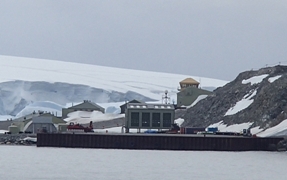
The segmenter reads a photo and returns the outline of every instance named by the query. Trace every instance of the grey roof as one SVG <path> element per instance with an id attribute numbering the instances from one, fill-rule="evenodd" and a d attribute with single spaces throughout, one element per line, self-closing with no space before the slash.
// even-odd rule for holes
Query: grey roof
<path id="1" fill-rule="evenodd" d="M 17 118 L 16 118 L 12 121 L 22 121 L 26 120 L 31 119 L 34 117 L 37 117 L 41 115 L 39 112 L 35 112 L 30 114 Z"/>
<path id="2" fill-rule="evenodd" d="M 67 108 L 69 109 L 73 109 L 84 108 L 88 108 L 84 105 L 93 106 L 94 108 L 101 109 L 104 111 L 105 109 L 97 104 L 93 102 L 85 100 L 85 101 L 80 104 Z"/>
<path id="3" fill-rule="evenodd" d="M 129 109 L 170 109 L 174 110 L 175 108 L 173 104 L 156 104 L 140 103 L 129 103 L 127 107 Z"/>
<path id="4" fill-rule="evenodd" d="M 130 103 L 144 103 L 138 100 L 134 99 L 121 105 L 120 107 L 124 106 Z"/>

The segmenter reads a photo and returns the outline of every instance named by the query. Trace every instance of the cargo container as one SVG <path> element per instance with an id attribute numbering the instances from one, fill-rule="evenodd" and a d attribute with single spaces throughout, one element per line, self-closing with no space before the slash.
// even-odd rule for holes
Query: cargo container
<path id="1" fill-rule="evenodd" d="M 209 132 L 214 132 L 214 133 L 218 131 L 218 127 L 208 127 L 207 130 Z"/>
<path id="2" fill-rule="evenodd" d="M 197 134 L 199 132 L 205 131 L 205 128 L 203 127 L 181 127 L 180 132 L 182 134 Z"/>

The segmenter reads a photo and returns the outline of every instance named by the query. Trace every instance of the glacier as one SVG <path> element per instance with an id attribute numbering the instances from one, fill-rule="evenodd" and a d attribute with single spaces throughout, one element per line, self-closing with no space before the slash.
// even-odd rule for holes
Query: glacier
<path id="1" fill-rule="evenodd" d="M 85 64 L 32 58 L 5 56 L 0 55 L 0 115 L 2 115 L 2 120 L 6 120 L 10 116 L 15 117 L 22 116 L 34 110 L 38 110 L 54 112 L 60 115 L 59 109 L 63 107 L 67 107 L 67 104 L 82 102 L 84 100 L 90 100 L 96 103 L 103 104 L 109 112 L 118 112 L 119 103 L 122 103 L 135 99 L 143 101 L 152 101 L 161 102 L 164 91 L 167 90 L 171 98 L 171 101 L 176 103 L 176 96 L 178 86 L 180 81 L 188 77 L 195 79 L 201 83 L 201 88 L 211 90 L 224 85 L 228 82 L 226 81 L 209 78 L 187 75 L 166 73 L 126 69 Z"/>

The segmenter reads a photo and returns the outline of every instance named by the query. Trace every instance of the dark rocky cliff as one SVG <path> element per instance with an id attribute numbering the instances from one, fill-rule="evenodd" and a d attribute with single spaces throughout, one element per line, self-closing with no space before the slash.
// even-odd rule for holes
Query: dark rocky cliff
<path id="1" fill-rule="evenodd" d="M 213 91 L 213 94 L 200 101 L 193 107 L 189 108 L 183 117 L 186 121 L 181 125 L 184 127 L 207 127 L 207 126 L 221 121 L 225 124 L 229 125 L 234 124 L 238 124 L 248 122 L 254 122 L 252 126 L 253 127 L 259 126 L 264 129 L 267 128 L 272 127 L 278 124 L 283 120 L 287 119 L 287 66 L 277 66 L 273 67 L 269 67 L 254 71 L 248 71 L 240 73 L 235 80 Z M 230 115 L 226 115 L 226 112 L 231 109 L 242 99 L 249 99 L 251 103 L 247 108 L 243 109 L 235 114 Z M 260 76 L 267 75 L 260 83 L 254 84 L 250 83 L 244 84 L 243 81 L 253 77 Z"/>

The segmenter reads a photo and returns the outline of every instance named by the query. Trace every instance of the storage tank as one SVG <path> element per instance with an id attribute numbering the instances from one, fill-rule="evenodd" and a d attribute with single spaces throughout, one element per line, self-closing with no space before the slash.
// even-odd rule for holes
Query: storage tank
<path id="1" fill-rule="evenodd" d="M 8 131 L 12 134 L 18 134 L 20 132 L 20 128 L 19 130 L 18 126 L 12 125 L 8 127 Z"/>

